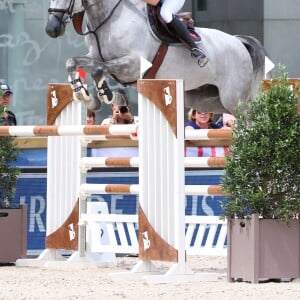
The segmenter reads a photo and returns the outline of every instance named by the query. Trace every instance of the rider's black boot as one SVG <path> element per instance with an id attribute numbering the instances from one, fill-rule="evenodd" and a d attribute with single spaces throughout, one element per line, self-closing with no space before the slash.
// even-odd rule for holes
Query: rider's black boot
<path id="1" fill-rule="evenodd" d="M 171 22 L 167 24 L 170 28 L 181 41 L 187 44 L 191 49 L 191 56 L 197 59 L 199 64 L 201 68 L 202 67 L 206 65 L 208 61 L 208 59 L 204 53 L 199 49 L 197 45 L 193 39 L 190 35 L 187 29 L 184 25 L 179 19 L 175 18 L 171 21 Z"/>

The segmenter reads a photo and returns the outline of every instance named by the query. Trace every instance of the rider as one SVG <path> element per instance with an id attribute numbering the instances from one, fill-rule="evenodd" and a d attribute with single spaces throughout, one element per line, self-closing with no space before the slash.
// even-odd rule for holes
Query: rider
<path id="1" fill-rule="evenodd" d="M 201 67 L 205 66 L 208 61 L 208 59 L 204 53 L 200 50 L 187 29 L 184 24 L 177 18 L 173 16 L 181 9 L 184 4 L 185 0 L 159 0 L 162 4 L 160 12 L 161 17 L 166 23 L 169 28 L 178 36 L 180 40 L 189 45 L 191 49 L 191 56 L 197 59 L 200 66 Z"/>

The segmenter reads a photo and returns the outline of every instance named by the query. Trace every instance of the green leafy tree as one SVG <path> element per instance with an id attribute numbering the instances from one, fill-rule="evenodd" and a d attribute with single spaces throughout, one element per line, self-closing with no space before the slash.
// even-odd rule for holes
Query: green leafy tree
<path id="1" fill-rule="evenodd" d="M 16 161 L 19 152 L 15 145 L 14 137 L 8 136 L 0 136 L 0 201 L 8 203 L 13 199 L 15 193 L 18 174 L 19 174 L 19 167 L 10 166 L 12 162 Z M 5 107 L 0 104 L 0 116 L 3 114 Z"/>
<path id="2" fill-rule="evenodd" d="M 233 137 L 234 141 L 231 147 L 232 156 L 228 157 L 224 176 L 222 178 L 222 185 L 224 190 L 229 193 L 228 201 L 222 204 L 224 211 L 224 216 L 232 218 L 233 217 L 246 218 L 255 213 L 265 218 L 275 218 L 287 221 L 299 216 L 300 210 L 300 116 L 297 112 L 298 91 L 292 89 L 284 68 L 280 66 L 278 78 L 272 80 L 269 89 L 262 91 L 249 105 L 249 109 L 246 113 L 238 109 L 236 126 L 233 131 Z"/>

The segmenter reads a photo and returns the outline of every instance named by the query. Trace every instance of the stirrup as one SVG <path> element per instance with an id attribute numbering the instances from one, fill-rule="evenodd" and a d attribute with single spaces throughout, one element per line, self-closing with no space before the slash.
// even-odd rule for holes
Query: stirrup
<path id="1" fill-rule="evenodd" d="M 204 67 L 208 62 L 209 61 L 207 57 L 206 56 L 198 58 L 198 64 L 200 67 Z"/>
<path id="2" fill-rule="evenodd" d="M 208 62 L 208 59 L 206 55 L 198 48 L 193 48 L 191 51 L 191 55 L 193 58 L 197 58 L 198 62 L 198 64 L 200 67 L 204 67 Z"/>

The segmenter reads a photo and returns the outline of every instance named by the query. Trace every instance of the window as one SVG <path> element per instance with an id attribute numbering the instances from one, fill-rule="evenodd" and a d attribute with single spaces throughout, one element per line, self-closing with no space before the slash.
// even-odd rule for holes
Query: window
<path id="1" fill-rule="evenodd" d="M 197 0 L 196 3 L 196 10 L 199 11 L 206 11 L 207 9 L 207 0 Z"/>

